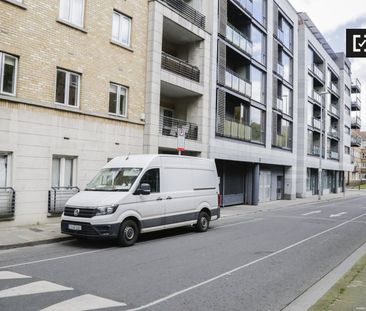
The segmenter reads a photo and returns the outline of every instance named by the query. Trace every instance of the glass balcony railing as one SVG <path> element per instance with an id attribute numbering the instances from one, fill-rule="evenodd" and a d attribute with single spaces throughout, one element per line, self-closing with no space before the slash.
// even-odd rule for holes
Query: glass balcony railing
<path id="1" fill-rule="evenodd" d="M 362 138 L 361 136 L 356 134 L 352 134 L 351 137 L 351 146 L 354 147 L 361 147 L 362 143 Z"/>
<path id="2" fill-rule="evenodd" d="M 352 81 L 352 93 L 361 93 L 361 81 L 360 83 L 359 79 L 356 79 Z"/>
<path id="3" fill-rule="evenodd" d="M 283 100 L 280 98 L 275 98 L 274 107 L 274 108 L 278 110 L 283 111 L 284 107 Z"/>
<path id="4" fill-rule="evenodd" d="M 321 130 L 321 120 L 316 118 L 313 118 L 313 124 L 312 124 L 314 128 L 319 129 L 317 130 Z"/>
<path id="5" fill-rule="evenodd" d="M 352 128 L 356 128 L 360 129 L 361 127 L 361 118 L 357 116 L 357 117 L 352 118 L 352 120 L 351 124 Z"/>
<path id="6" fill-rule="evenodd" d="M 330 128 L 328 131 L 328 136 L 330 136 L 334 138 L 339 138 L 339 133 L 337 128 Z"/>
<path id="7" fill-rule="evenodd" d="M 324 105 L 324 99 L 322 95 L 317 92 L 318 91 L 313 90 L 312 98 L 317 102 L 322 105 Z"/>
<path id="8" fill-rule="evenodd" d="M 339 89 L 337 85 L 335 83 L 331 82 L 330 84 L 330 88 L 334 93 L 339 94 Z"/>
<path id="9" fill-rule="evenodd" d="M 334 106 L 336 105 L 331 104 L 329 108 L 330 112 L 335 115 L 338 116 L 339 116 L 339 111 L 338 107 Z"/>
<path id="10" fill-rule="evenodd" d="M 328 151 L 328 158 L 334 160 L 339 160 L 339 153 L 335 151 Z"/>
<path id="11" fill-rule="evenodd" d="M 279 76 L 280 75 L 282 77 L 284 77 L 284 66 L 282 64 L 278 63 L 277 66 L 277 70 L 276 70 Z"/>
<path id="12" fill-rule="evenodd" d="M 284 32 L 279 28 L 278 27 L 277 33 L 277 37 L 279 41 L 283 43 L 284 41 Z"/>
<path id="13" fill-rule="evenodd" d="M 281 148 L 287 149 L 291 149 L 292 147 L 291 140 L 288 136 L 282 135 L 277 134 L 276 137 L 275 142 L 275 146 Z"/>
<path id="14" fill-rule="evenodd" d="M 315 64 L 313 64 L 313 72 L 319 79 L 320 77 L 320 80 L 324 81 L 324 76 L 325 76 L 322 70 Z"/>
<path id="15" fill-rule="evenodd" d="M 313 146 L 309 146 L 308 152 L 310 155 L 319 156 L 320 156 L 320 146 L 318 145 L 311 145 Z"/>
<path id="16" fill-rule="evenodd" d="M 352 112 L 353 111 L 360 111 L 361 109 L 361 101 L 359 97 L 358 97 L 354 99 L 353 99 L 351 103 Z"/>
<path id="17" fill-rule="evenodd" d="M 229 24 L 228 24 L 226 28 L 226 39 L 232 43 L 244 52 L 249 55 L 252 56 L 253 52 L 253 45 L 251 41 L 243 34 L 237 29 L 233 26 Z"/>
<path id="18" fill-rule="evenodd" d="M 228 69 L 226 69 L 225 80 L 225 85 L 229 88 L 240 93 L 245 96 L 250 97 L 252 96 L 252 86 L 251 82 L 247 81 L 240 77 L 235 73 L 231 71 Z"/>
<path id="19" fill-rule="evenodd" d="M 198 134 L 199 128 L 197 124 L 183 120 L 178 119 L 165 116 L 161 116 L 160 119 L 160 124 L 159 129 L 160 135 L 166 136 L 177 137 L 178 135 L 178 130 L 183 129 L 185 134 L 185 138 L 190 140 L 194 140 L 197 141 L 198 139 Z"/>
<path id="20" fill-rule="evenodd" d="M 237 121 L 229 117 L 225 117 L 224 126 L 224 136 L 230 138 L 236 139 L 244 141 L 249 141 L 253 142 L 264 143 L 265 132 L 260 124 L 254 123 L 250 125 L 244 124 Z"/>
<path id="21" fill-rule="evenodd" d="M 253 13 L 253 4 L 252 0 L 235 0 L 235 2 L 239 4 L 241 7 L 252 15 Z"/>

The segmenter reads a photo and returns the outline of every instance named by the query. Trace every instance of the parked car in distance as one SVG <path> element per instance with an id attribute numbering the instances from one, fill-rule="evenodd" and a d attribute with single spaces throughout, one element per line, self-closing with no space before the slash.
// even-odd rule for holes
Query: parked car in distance
<path id="1" fill-rule="evenodd" d="M 61 222 L 61 232 L 78 237 L 105 237 L 117 239 L 121 246 L 131 246 L 136 242 L 140 234 L 160 230 L 183 226 L 194 226 L 198 232 L 207 232 L 211 220 L 217 220 L 220 216 L 220 204 L 219 181 L 214 160 L 192 157 L 168 155 L 130 155 L 115 158 L 105 165 L 88 185 L 84 191 L 78 193 L 67 201 Z"/>

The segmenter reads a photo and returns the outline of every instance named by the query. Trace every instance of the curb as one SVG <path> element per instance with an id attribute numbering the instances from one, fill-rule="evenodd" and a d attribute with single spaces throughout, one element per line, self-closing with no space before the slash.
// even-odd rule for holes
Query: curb
<path id="1" fill-rule="evenodd" d="M 50 244 L 74 239 L 73 237 L 69 237 L 65 236 L 67 237 L 62 237 L 54 238 L 43 240 L 34 241 L 19 243 L 3 245 L 0 245 L 0 250 L 3 250 L 12 249 L 24 247 L 41 245 L 46 244 Z"/>

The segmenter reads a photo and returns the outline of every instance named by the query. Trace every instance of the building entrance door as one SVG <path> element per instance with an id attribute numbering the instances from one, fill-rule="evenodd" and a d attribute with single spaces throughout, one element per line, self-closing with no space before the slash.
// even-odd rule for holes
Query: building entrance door
<path id="1" fill-rule="evenodd" d="M 271 200 L 271 179 L 272 175 L 270 171 L 261 171 L 260 173 L 259 192 L 259 202 L 267 202 Z"/>

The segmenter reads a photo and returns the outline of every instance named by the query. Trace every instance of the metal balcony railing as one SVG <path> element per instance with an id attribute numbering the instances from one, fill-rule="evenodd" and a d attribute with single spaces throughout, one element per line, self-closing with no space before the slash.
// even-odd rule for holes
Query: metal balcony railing
<path id="1" fill-rule="evenodd" d="M 0 187 L 0 220 L 14 219 L 15 207 L 15 191 L 13 188 L 9 187 Z"/>
<path id="2" fill-rule="evenodd" d="M 330 112 L 335 115 L 338 116 L 339 116 L 339 110 L 335 105 L 331 104 L 329 108 Z"/>
<path id="3" fill-rule="evenodd" d="M 312 126 L 317 129 L 320 130 L 321 130 L 321 120 L 316 118 L 313 118 L 313 122 Z"/>
<path id="4" fill-rule="evenodd" d="M 162 68 L 166 70 L 170 71 L 197 82 L 200 82 L 200 71 L 198 67 L 191 65 L 188 63 L 178 58 L 168 54 L 164 52 L 162 52 Z"/>
<path id="5" fill-rule="evenodd" d="M 334 93 L 339 94 L 339 89 L 337 85 L 333 82 L 330 83 L 330 88 Z"/>
<path id="6" fill-rule="evenodd" d="M 162 0 L 175 10 L 182 15 L 189 21 L 199 27 L 203 29 L 205 29 L 206 25 L 206 18 L 204 15 L 182 0 Z"/>
<path id="7" fill-rule="evenodd" d="M 313 73 L 319 78 L 320 78 L 321 81 L 324 81 L 324 76 L 325 76 L 323 71 L 314 63 L 312 67 Z"/>
<path id="8" fill-rule="evenodd" d="M 352 99 L 351 106 L 352 111 L 360 111 L 361 109 L 361 101 L 359 97 L 355 98 L 353 101 Z"/>
<path id="9" fill-rule="evenodd" d="M 339 160 L 339 153 L 335 151 L 328 151 L 328 158 L 331 159 L 335 160 Z"/>
<path id="10" fill-rule="evenodd" d="M 164 116 L 160 116 L 160 118 L 159 133 L 164 136 L 178 137 L 178 131 L 179 129 L 183 129 L 185 133 L 185 138 L 191 140 L 197 141 L 198 139 L 198 133 L 199 129 L 197 124 L 178 119 L 173 118 Z"/>
<path id="11" fill-rule="evenodd" d="M 282 29 L 278 28 L 277 33 L 277 37 L 279 41 L 283 43 L 284 41 L 284 33 Z"/>
<path id="12" fill-rule="evenodd" d="M 242 33 L 232 25 L 228 24 L 226 28 L 226 39 L 232 43 L 244 52 L 249 55 L 252 56 L 253 52 L 253 43 Z"/>
<path id="13" fill-rule="evenodd" d="M 361 147 L 362 143 L 362 138 L 361 136 L 356 134 L 352 134 L 351 137 L 351 146 L 354 147 Z"/>
<path id="14" fill-rule="evenodd" d="M 240 93 L 245 96 L 250 97 L 252 96 L 252 86 L 251 82 L 245 80 L 237 74 L 234 72 L 228 69 L 226 69 L 225 80 L 225 86 L 229 88 Z"/>
<path id="15" fill-rule="evenodd" d="M 290 137 L 283 135 L 276 134 L 275 144 L 273 144 L 277 147 L 287 149 L 291 149 L 292 147 L 292 143 Z"/>
<path id="16" fill-rule="evenodd" d="M 48 212 L 52 215 L 59 215 L 63 213 L 65 206 L 66 202 L 73 196 L 81 190 L 77 187 L 51 187 L 51 190 L 49 190 L 48 195 Z"/>
<path id="17" fill-rule="evenodd" d="M 252 0 L 233 0 L 237 3 L 245 10 L 251 14 L 252 16 L 253 12 L 253 4 Z"/>
<path id="18" fill-rule="evenodd" d="M 351 127 L 354 128 L 361 128 L 361 118 L 357 116 L 357 117 L 352 118 Z"/>
<path id="19" fill-rule="evenodd" d="M 260 124 L 253 123 L 249 125 L 241 123 L 229 117 L 225 117 L 224 126 L 224 136 L 230 138 L 236 139 L 244 141 L 250 141 L 255 142 L 264 143 L 264 130 Z"/>
<path id="20" fill-rule="evenodd" d="M 277 74 L 281 76 L 282 77 L 284 77 L 284 66 L 282 64 L 278 63 L 277 64 L 277 71 L 276 69 Z"/>

